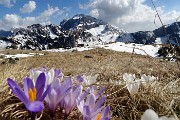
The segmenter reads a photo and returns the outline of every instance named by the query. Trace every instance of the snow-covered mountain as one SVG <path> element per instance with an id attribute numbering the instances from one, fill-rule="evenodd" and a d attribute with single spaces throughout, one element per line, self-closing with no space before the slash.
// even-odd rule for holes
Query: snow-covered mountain
<path id="1" fill-rule="evenodd" d="M 82 14 L 78 14 L 73 17 L 69 19 L 64 20 L 61 22 L 60 23 L 61 28 L 64 30 L 74 30 L 83 31 L 83 33 L 79 36 L 82 36 L 78 39 L 78 43 L 90 44 L 91 46 L 94 42 L 94 46 L 96 44 L 106 44 L 110 42 L 121 41 L 120 37 L 118 36 L 124 36 L 122 35 L 127 33 L 127 32 L 123 30 L 111 25 L 106 22 L 102 21 L 104 20 L 97 19 L 93 17 L 86 15 Z M 86 39 L 82 38 L 85 37 Z M 131 37 L 130 39 L 132 39 Z M 126 40 L 127 42 L 127 39 Z"/>
<path id="2" fill-rule="evenodd" d="M 54 24 L 46 25 L 35 24 L 22 28 L 15 28 L 10 31 L 0 31 L 0 46 L 23 49 L 36 49 L 43 50 L 41 49 L 64 48 L 69 48 L 77 46 L 93 46 L 106 44 L 114 42 L 120 42 L 144 44 L 160 44 L 160 43 L 164 44 L 169 43 L 179 45 L 180 41 L 180 22 L 176 22 L 170 25 L 164 26 L 157 29 L 153 31 L 141 31 L 133 33 L 129 33 L 123 30 L 111 25 L 104 21 L 87 15 L 81 14 L 77 14 L 71 18 L 63 20 L 59 25 L 52 25 Z M 166 33 L 164 30 L 165 27 Z"/>

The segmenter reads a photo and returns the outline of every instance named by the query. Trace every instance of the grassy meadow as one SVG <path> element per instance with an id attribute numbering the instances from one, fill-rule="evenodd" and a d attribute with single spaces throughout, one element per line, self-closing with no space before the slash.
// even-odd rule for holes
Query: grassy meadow
<path id="1" fill-rule="evenodd" d="M 0 53 L 8 54 L 25 53 L 35 52 L 44 53 L 45 55 L 41 56 L 37 55 L 32 57 L 21 58 L 14 63 L 10 63 L 3 58 L 0 62 L 0 120 L 16 120 L 29 119 L 28 113 L 23 105 L 18 98 L 16 98 L 9 88 L 7 84 L 7 78 L 11 78 L 16 81 L 17 81 L 19 85 L 22 85 L 22 81 L 25 76 L 29 76 L 29 72 L 30 68 L 40 68 L 44 66 L 49 69 L 52 68 L 57 68 L 61 69 L 65 76 L 75 76 L 78 74 L 92 75 L 99 74 L 98 79 L 97 77 L 98 86 L 106 86 L 106 90 L 105 95 L 107 96 L 106 103 L 108 106 L 109 104 L 111 108 L 112 120 L 140 120 L 143 113 L 146 109 L 150 108 L 157 112 L 159 116 L 171 116 L 177 119 L 180 118 L 180 70 L 178 62 L 171 62 L 160 59 L 154 58 L 147 56 L 133 54 L 97 48 L 92 50 L 80 52 L 76 51 L 70 52 L 56 52 L 38 51 L 8 50 L 0 51 Z M 138 93 L 134 95 L 130 95 L 127 89 L 124 81 L 122 77 L 124 73 L 136 74 L 137 77 L 139 77 L 143 74 L 150 75 L 158 77 L 156 84 L 147 88 L 146 88 L 141 85 Z M 46 108 L 43 113 L 39 113 L 39 120 L 50 120 L 48 112 L 49 110 Z M 72 120 L 81 118 L 81 114 L 75 109 L 70 115 L 69 120 Z M 53 120 L 61 120 L 60 115 L 57 108 L 56 116 Z M 121 81 L 120 84 L 113 84 L 112 81 Z"/>

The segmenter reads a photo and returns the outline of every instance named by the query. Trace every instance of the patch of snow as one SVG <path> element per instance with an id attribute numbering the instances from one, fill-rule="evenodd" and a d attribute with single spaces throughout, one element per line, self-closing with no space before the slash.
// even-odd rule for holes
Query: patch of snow
<path id="1" fill-rule="evenodd" d="M 62 49 L 64 48 L 56 49 L 50 49 L 45 51 L 56 52 L 66 52 L 70 51 L 71 52 L 75 50 L 76 51 L 81 51 L 94 49 L 99 47 L 102 48 L 109 49 L 122 52 L 125 52 L 137 54 L 146 55 L 154 57 L 157 57 L 157 53 L 160 47 L 159 45 L 152 45 L 136 44 L 134 43 L 126 44 L 123 42 L 117 42 L 115 43 L 103 45 L 95 45 L 92 47 L 93 46 L 89 47 L 77 47 L 70 49 Z"/>
<path id="2" fill-rule="evenodd" d="M 155 41 L 155 44 L 163 44 L 167 43 L 168 39 L 167 35 L 166 37 L 157 37 Z"/>
<path id="3" fill-rule="evenodd" d="M 150 45 L 136 44 L 134 43 L 126 44 L 122 42 L 118 42 L 114 43 L 105 45 L 100 45 L 98 46 L 106 49 L 109 49 L 117 51 L 126 52 L 138 54 L 144 55 L 148 55 L 154 57 L 158 56 L 157 55 L 158 49 L 159 51 L 160 46 L 156 45 L 157 46 Z"/>
<path id="4" fill-rule="evenodd" d="M 102 33 L 102 32 L 105 28 L 105 25 L 101 25 L 98 27 L 92 28 L 88 30 L 86 30 L 86 32 L 90 32 L 93 36 L 96 36 Z"/>
<path id="5" fill-rule="evenodd" d="M 80 17 L 78 16 L 73 17 L 74 21 L 76 19 L 80 19 Z"/>
<path id="6" fill-rule="evenodd" d="M 49 33 L 50 38 L 54 39 L 59 37 L 53 33 L 50 27 L 47 27 L 48 30 L 50 34 Z"/>
<path id="7" fill-rule="evenodd" d="M 67 49 L 62 48 L 56 49 L 49 49 L 44 51 L 55 52 L 68 52 L 77 51 L 81 51 L 90 50 L 94 48 L 86 47 L 73 47 L 75 48 Z"/>
<path id="8" fill-rule="evenodd" d="M 14 55 L 5 55 L 5 58 L 16 58 L 29 57 L 33 56 L 35 55 L 23 54 L 18 54 Z"/>
<path id="9" fill-rule="evenodd" d="M 31 57 L 37 55 L 45 55 L 42 53 L 31 53 L 27 54 L 21 54 L 9 55 L 5 55 L 5 58 L 18 58 Z M 5 54 L 0 54 L 3 55 Z"/>
<path id="10" fill-rule="evenodd" d="M 87 23 L 87 25 L 92 25 L 96 22 L 89 22 L 91 23 Z"/>
<path id="11" fill-rule="evenodd" d="M 82 24 L 77 25 L 80 27 L 84 25 Z"/>

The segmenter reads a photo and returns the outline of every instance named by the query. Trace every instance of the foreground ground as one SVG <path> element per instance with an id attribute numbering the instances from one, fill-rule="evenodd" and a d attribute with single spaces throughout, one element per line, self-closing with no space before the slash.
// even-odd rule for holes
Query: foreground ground
<path id="1" fill-rule="evenodd" d="M 180 118 L 180 70 L 179 66 L 177 62 L 170 62 L 146 56 L 132 54 L 120 52 L 116 52 L 111 50 L 99 49 L 95 49 L 81 52 L 76 51 L 70 52 L 56 53 L 41 51 L 39 52 L 46 54 L 42 56 L 37 55 L 32 57 L 25 58 L 21 58 L 13 62 L 8 62 L 8 60 L 2 59 L 0 62 L 0 85 L 1 89 L 0 94 L 0 119 L 23 119 L 20 117 L 27 115 L 26 111 L 22 109 L 19 111 L 17 111 L 18 104 L 13 104 L 18 101 L 13 95 L 8 93 L 9 91 L 6 80 L 9 77 L 15 80 L 21 84 L 21 82 L 24 77 L 29 75 L 30 68 L 39 68 L 43 66 L 50 68 L 60 68 L 66 76 L 73 76 L 79 74 L 92 75 L 99 74 L 97 80 L 102 86 L 106 86 L 107 104 L 111 106 L 112 119 L 123 120 L 140 120 L 141 116 L 146 109 L 151 108 L 155 110 L 159 115 L 174 116 L 172 117 Z M 122 76 L 125 73 L 137 74 L 135 75 L 140 76 L 144 74 L 153 76 L 158 77 L 158 81 L 155 85 L 148 88 L 140 87 L 138 94 L 130 95 L 127 90 L 123 81 Z M 33 52 L 35 51 L 21 51 L 8 50 L 4 51 L 1 51 L 1 53 L 7 54 L 25 53 Z M 69 118 L 70 120 L 75 118 L 79 115 L 76 110 Z M 42 117 L 42 120 L 46 119 L 48 114 L 44 113 Z M 121 83 L 117 85 L 111 81 L 121 81 Z M 59 118 L 59 115 L 56 116 Z"/>

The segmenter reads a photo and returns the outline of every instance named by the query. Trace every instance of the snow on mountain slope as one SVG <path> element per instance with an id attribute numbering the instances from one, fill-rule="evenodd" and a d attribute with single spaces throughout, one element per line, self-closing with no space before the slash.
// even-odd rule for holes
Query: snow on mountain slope
<path id="1" fill-rule="evenodd" d="M 115 33 L 111 32 L 113 31 L 106 30 L 106 26 L 108 25 L 100 25 L 100 26 L 93 28 L 92 28 L 88 30 L 85 31 L 88 32 L 92 34 L 94 36 L 98 36 L 99 38 L 100 39 L 101 39 L 103 44 L 106 44 L 110 42 L 115 42 L 118 38 L 120 34 L 120 33 L 113 32 Z"/>
<path id="2" fill-rule="evenodd" d="M 48 26 L 47 27 L 48 32 L 49 30 L 49 35 L 51 39 L 54 39 L 60 37 L 58 36 L 57 35 L 53 33 L 52 29 Z"/>

